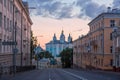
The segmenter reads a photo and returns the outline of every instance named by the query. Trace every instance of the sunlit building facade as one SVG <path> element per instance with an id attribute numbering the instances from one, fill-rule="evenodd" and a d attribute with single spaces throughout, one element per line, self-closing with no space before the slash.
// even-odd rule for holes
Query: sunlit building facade
<path id="1" fill-rule="evenodd" d="M 120 10 L 116 9 L 112 9 L 112 11 L 109 7 L 108 10 L 108 11 L 104 13 L 102 13 L 99 15 L 88 24 L 89 26 L 90 31 L 89 31 L 87 35 L 83 36 L 82 36 L 78 39 L 73 42 L 74 50 L 73 48 L 74 53 L 73 58 L 74 67 L 90 68 L 106 70 L 112 70 L 115 65 L 115 61 L 113 55 L 115 55 L 114 47 L 116 46 L 113 46 L 114 42 L 113 44 L 113 39 L 112 35 L 113 31 L 112 27 L 117 26 L 119 27 L 120 25 Z"/>
<path id="2" fill-rule="evenodd" d="M 22 0 L 0 0 L 0 65 L 9 67 L 9 66 L 13 66 L 13 52 L 17 53 L 16 54 L 15 61 L 16 59 L 16 66 L 21 66 L 30 65 L 30 51 L 31 29 L 32 22 L 29 15 L 28 9 L 28 5 L 25 1 L 23 4 Z M 13 44 L 17 44 L 16 46 Z"/>

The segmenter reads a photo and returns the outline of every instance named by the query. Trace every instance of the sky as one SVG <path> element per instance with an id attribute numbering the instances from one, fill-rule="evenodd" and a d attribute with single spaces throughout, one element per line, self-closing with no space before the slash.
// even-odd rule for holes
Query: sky
<path id="1" fill-rule="evenodd" d="M 33 22 L 32 29 L 34 36 L 37 36 L 38 42 L 41 46 L 41 47 L 45 48 L 45 43 L 47 43 L 52 40 L 52 38 L 55 32 L 58 40 L 60 36 L 62 30 L 64 30 L 64 33 L 66 37 L 66 41 L 69 34 L 70 33 L 73 39 L 74 40 L 78 38 L 78 37 L 82 35 L 86 35 L 89 31 L 89 28 L 88 23 L 98 15 L 103 12 L 105 12 L 107 11 L 107 7 L 118 8 L 119 8 L 120 2 L 120 0 L 85 0 L 24 0 L 22 1 L 26 1 L 30 4 L 29 5 L 30 16 Z M 36 9 L 32 9 L 33 6 Z"/>

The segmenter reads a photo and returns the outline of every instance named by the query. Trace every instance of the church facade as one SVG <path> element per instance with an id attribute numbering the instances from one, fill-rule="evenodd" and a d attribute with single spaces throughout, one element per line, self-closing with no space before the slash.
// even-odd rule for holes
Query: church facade
<path id="1" fill-rule="evenodd" d="M 56 34 L 54 34 L 53 39 L 53 40 L 48 43 L 46 43 L 46 51 L 48 51 L 55 57 L 56 57 L 64 50 L 62 49 L 68 48 L 72 48 L 72 38 L 70 34 L 69 33 L 68 39 L 66 42 L 64 33 L 63 29 L 60 36 L 60 40 L 57 40 Z"/>

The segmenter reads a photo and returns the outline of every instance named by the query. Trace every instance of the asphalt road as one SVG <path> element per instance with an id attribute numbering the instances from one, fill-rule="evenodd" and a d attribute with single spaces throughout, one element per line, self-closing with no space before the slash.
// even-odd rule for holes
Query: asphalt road
<path id="1" fill-rule="evenodd" d="M 101 71 L 91 71 L 81 70 L 65 69 L 44 69 L 40 70 L 35 70 L 26 72 L 18 73 L 14 76 L 3 76 L 0 80 L 120 80 L 120 73 L 107 72 Z"/>

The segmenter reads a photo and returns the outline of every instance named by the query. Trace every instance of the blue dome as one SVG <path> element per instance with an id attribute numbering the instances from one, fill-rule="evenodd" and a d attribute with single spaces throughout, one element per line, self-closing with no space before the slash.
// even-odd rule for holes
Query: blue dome
<path id="1" fill-rule="evenodd" d="M 65 37 L 63 29 L 62 32 L 60 36 L 60 42 L 63 43 L 65 42 Z"/>

